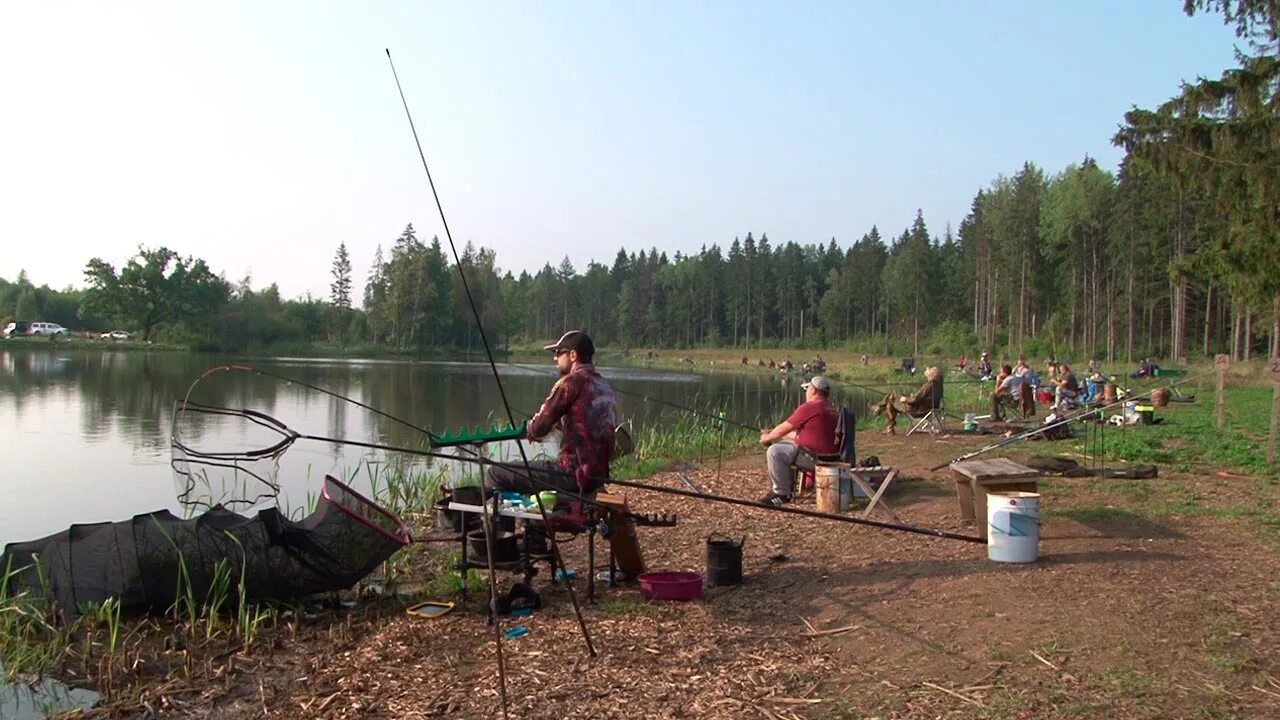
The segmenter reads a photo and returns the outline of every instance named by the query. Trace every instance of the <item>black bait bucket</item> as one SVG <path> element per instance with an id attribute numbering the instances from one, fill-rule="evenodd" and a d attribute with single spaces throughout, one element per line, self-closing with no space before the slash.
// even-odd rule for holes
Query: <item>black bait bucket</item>
<path id="1" fill-rule="evenodd" d="M 727 586 L 740 584 L 742 580 L 742 556 L 745 536 L 739 541 L 719 533 L 712 533 L 707 540 L 707 571 L 706 576 L 708 584 L 715 586 Z"/>

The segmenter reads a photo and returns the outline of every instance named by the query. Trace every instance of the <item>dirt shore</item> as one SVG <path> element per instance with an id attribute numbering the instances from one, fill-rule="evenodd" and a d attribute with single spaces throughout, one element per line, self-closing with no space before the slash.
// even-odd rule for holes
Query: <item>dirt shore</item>
<path id="1" fill-rule="evenodd" d="M 502 620 L 503 627 L 525 625 L 528 634 L 502 643 L 510 717 L 533 718 L 1217 718 L 1280 717 L 1280 582 L 1277 531 L 1232 513 L 1242 503 L 1277 503 L 1274 481 L 1171 472 L 1152 480 L 1043 478 L 1040 560 L 1028 566 L 991 562 L 980 545 L 631 490 L 625 492 L 637 512 L 678 512 L 678 527 L 640 529 L 649 568 L 704 570 L 706 538 L 712 531 L 746 537 L 742 586 L 708 589 L 702 602 L 645 603 L 634 586 L 606 589 L 584 607 L 586 627 L 599 655 L 590 659 L 567 594 L 536 577 L 547 606 L 530 617 Z M 354 611 L 341 622 L 314 625 L 244 658 L 237 673 L 218 686 L 157 688 L 149 697 L 159 716 L 210 718 L 424 718 L 501 716 L 494 636 L 474 595 L 471 603 L 436 621 L 412 618 L 394 609 Z M 970 534 L 974 527 L 960 523 L 951 476 L 927 470 L 991 440 L 964 435 L 895 437 L 862 435 L 861 449 L 904 471 L 888 501 L 904 523 Z M 762 452 L 718 464 L 714 460 L 682 473 L 706 492 L 752 498 L 766 491 Z M 563 545 L 570 567 L 585 569 L 584 539 Z M 677 472 L 651 478 L 652 484 L 685 488 Z M 413 548 L 425 560 L 453 547 L 425 545 Z"/>

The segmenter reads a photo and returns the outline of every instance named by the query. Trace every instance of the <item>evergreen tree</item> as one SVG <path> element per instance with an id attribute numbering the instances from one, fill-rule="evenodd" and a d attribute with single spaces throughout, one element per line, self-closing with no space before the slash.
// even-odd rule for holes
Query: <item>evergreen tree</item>
<path id="1" fill-rule="evenodd" d="M 349 256 L 344 243 L 340 243 L 335 255 L 331 270 L 330 301 L 335 308 L 342 309 L 351 309 L 352 269 Z"/>

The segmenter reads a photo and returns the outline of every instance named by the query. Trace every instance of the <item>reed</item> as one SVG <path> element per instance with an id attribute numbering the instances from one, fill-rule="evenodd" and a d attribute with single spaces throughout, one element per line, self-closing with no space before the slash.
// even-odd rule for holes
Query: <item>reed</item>
<path id="1" fill-rule="evenodd" d="M 241 557 L 239 578 L 237 584 L 237 603 L 235 621 L 235 632 L 245 647 L 251 646 L 261 624 L 266 621 L 275 617 L 275 609 L 259 604 L 250 603 L 246 600 L 247 596 L 246 570 L 248 565 L 247 554 L 241 542 L 232 533 L 227 533 L 227 537 L 236 545 Z"/>
<path id="2" fill-rule="evenodd" d="M 219 628 L 221 613 L 229 598 L 231 586 L 231 565 L 225 557 L 215 563 L 209 589 L 201 609 L 204 630 L 205 640 L 211 640 Z"/>
<path id="3" fill-rule="evenodd" d="M 45 599 L 51 596 L 47 578 L 39 564 L 35 566 L 41 588 L 39 596 L 26 592 L 10 594 L 10 579 L 31 569 L 27 567 L 14 568 L 11 557 L 0 574 L 0 666 L 3 670 L 5 682 L 11 682 L 21 676 L 38 674 L 55 663 L 69 643 L 74 630 L 60 627 L 53 609 Z"/>
<path id="4" fill-rule="evenodd" d="M 723 421 L 726 413 L 719 409 L 720 420 L 698 417 L 679 412 L 665 413 L 633 435 L 634 453 L 619 459 L 613 463 L 611 474 L 621 479 L 647 476 L 659 471 L 674 462 L 706 459 L 732 453 L 759 441 L 757 432 Z"/>

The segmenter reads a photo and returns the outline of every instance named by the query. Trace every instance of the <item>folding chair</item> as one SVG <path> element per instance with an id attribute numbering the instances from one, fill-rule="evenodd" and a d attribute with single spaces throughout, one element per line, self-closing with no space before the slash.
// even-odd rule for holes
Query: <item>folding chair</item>
<path id="1" fill-rule="evenodd" d="M 919 416 L 913 415 L 909 412 L 905 413 L 914 421 L 913 427 L 908 431 L 907 435 L 920 431 L 924 431 L 934 435 L 941 435 L 944 431 L 944 423 L 945 417 L 943 409 L 943 382 L 940 374 L 933 386 L 930 399 L 931 407 L 927 412 Z"/>

